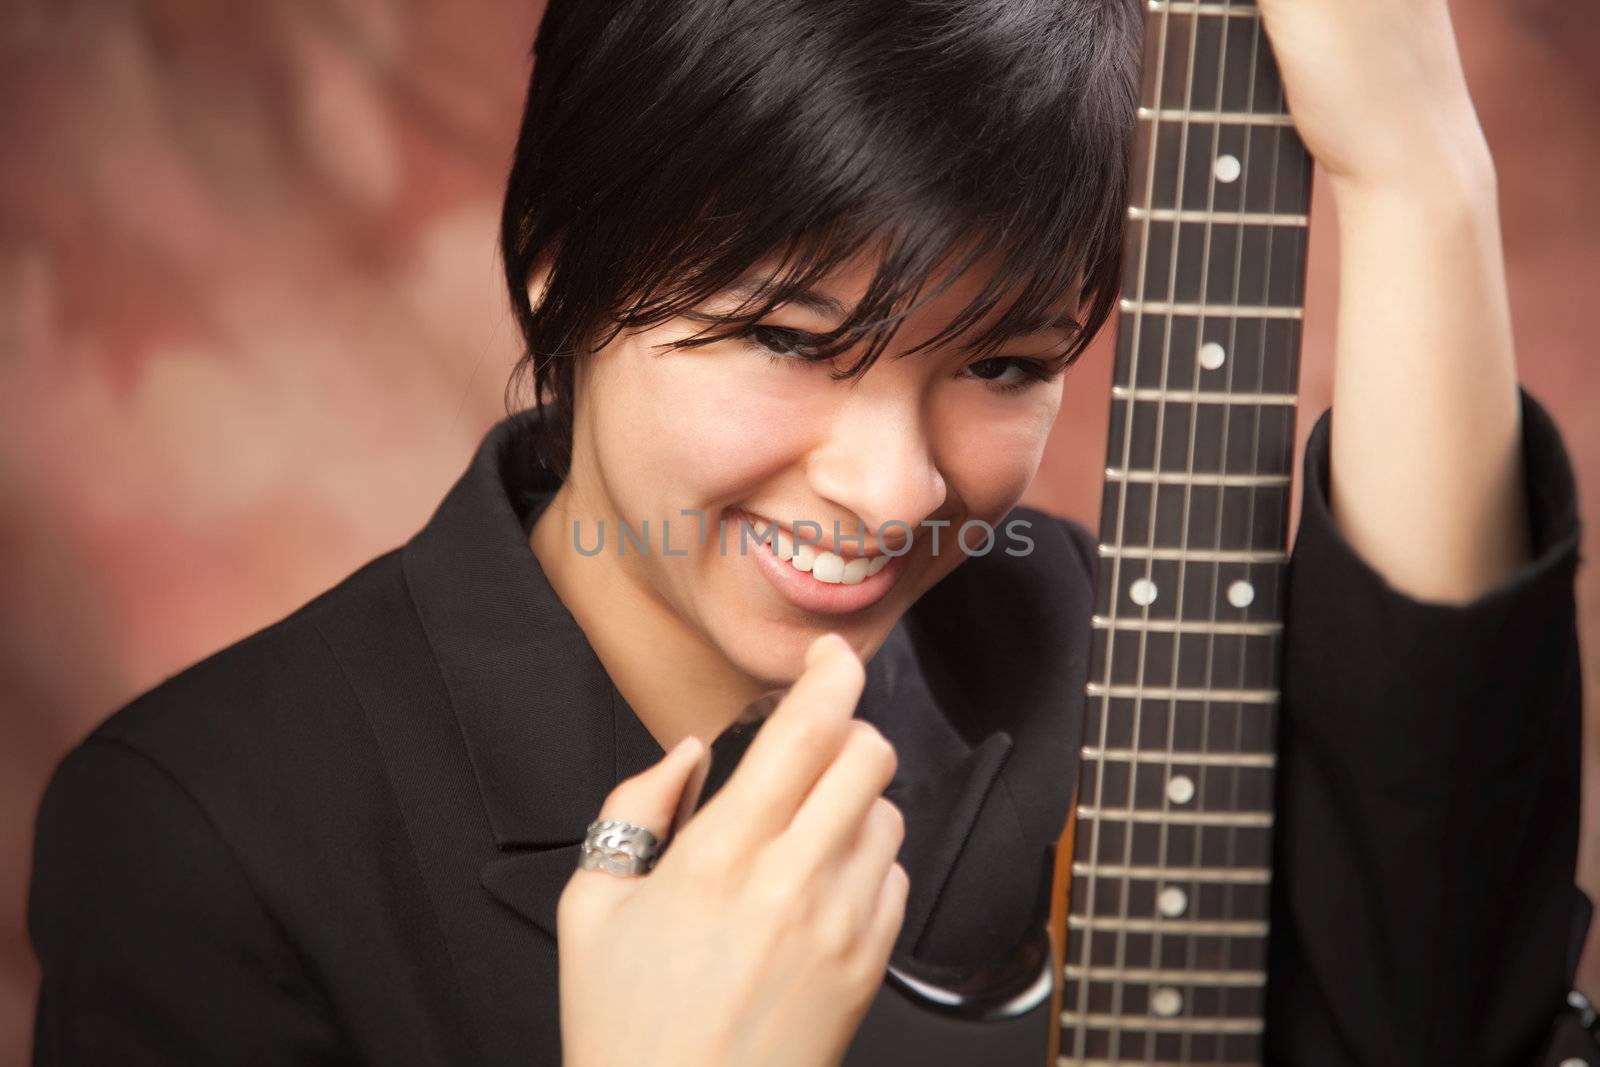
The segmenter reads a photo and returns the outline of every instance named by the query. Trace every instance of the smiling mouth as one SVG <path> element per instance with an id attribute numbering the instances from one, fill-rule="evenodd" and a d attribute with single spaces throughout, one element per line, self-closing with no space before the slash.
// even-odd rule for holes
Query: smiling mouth
<path id="1" fill-rule="evenodd" d="M 856 585 L 877 574 L 895 558 L 885 553 L 859 554 L 845 554 L 811 544 L 797 544 L 796 539 L 787 529 L 761 516 L 741 510 L 735 513 L 741 524 L 749 528 L 752 535 L 758 536 L 771 529 L 772 554 L 799 572 L 808 574 L 815 580 L 829 584 Z"/>

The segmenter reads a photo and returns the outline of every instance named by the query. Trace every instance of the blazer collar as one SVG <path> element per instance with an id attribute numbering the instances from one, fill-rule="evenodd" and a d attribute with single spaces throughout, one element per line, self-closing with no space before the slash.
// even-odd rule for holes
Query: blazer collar
<path id="1" fill-rule="evenodd" d="M 535 463 L 527 434 L 538 414 L 530 409 L 502 420 L 487 433 L 472 460 L 426 524 L 402 549 L 403 572 L 446 685 L 499 853 L 482 871 L 481 881 L 501 902 L 554 936 L 556 899 L 576 865 L 579 844 L 606 795 L 618 782 L 657 761 L 664 752 L 618 692 L 577 622 L 550 585 L 526 537 L 559 483 Z M 886 793 L 904 810 L 908 826 L 900 857 L 913 886 L 899 944 L 914 946 L 932 917 L 963 846 L 1013 751 L 1012 732 L 993 728 L 971 743 L 972 723 L 952 720 L 949 696 L 936 697 L 926 678 L 941 654 L 927 645 L 917 618 L 908 613 L 867 665 L 867 682 L 857 714 L 878 726 L 898 749 L 899 768 Z M 970 706 L 990 725 L 1007 717 Z M 965 615 L 958 604 L 942 603 L 937 610 Z"/>

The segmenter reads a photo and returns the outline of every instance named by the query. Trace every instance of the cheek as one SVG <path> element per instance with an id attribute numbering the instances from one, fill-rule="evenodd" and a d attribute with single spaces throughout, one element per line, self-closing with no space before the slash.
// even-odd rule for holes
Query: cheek
<path id="1" fill-rule="evenodd" d="M 619 341 L 603 354 L 594 374 L 596 447 L 606 478 L 618 498 L 647 496 L 672 509 L 719 503 L 754 485 L 794 453 L 810 420 L 808 407 L 783 389 L 783 369 L 724 345 L 686 350 L 650 348 L 661 339 L 646 334 Z"/>
<path id="2" fill-rule="evenodd" d="M 1059 406 L 1059 384 L 1051 393 L 1039 397 L 1037 405 L 1023 410 L 1012 409 L 998 417 L 993 411 L 960 413 L 951 420 L 946 438 L 950 445 L 942 450 L 946 474 L 969 516 L 996 525 L 1017 502 L 1030 485 L 1040 465 Z"/>

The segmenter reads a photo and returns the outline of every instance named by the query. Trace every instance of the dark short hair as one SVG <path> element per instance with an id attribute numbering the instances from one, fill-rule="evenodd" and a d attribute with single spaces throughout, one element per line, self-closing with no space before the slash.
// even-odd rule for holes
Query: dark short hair
<path id="1" fill-rule="evenodd" d="M 537 444 L 540 460 L 565 478 L 570 461 L 575 360 L 630 328 L 662 323 L 731 286 L 762 262 L 773 265 L 757 298 L 678 344 L 706 344 L 741 331 L 864 250 L 877 255 L 872 285 L 816 358 L 829 358 L 866 339 L 865 353 L 838 377 L 864 374 L 947 256 L 957 261 L 946 283 L 982 257 L 998 267 L 970 305 L 918 348 L 945 342 L 978 324 L 1011 291 L 1016 297 L 969 346 L 988 359 L 1013 329 L 1041 322 L 1069 300 L 1079 328 L 1058 360 L 1073 363 L 1109 316 L 1119 291 L 1130 147 L 1135 126 L 1142 36 L 1138 0 L 550 0 L 533 47 L 532 76 L 503 204 L 500 241 L 509 296 L 526 349 L 507 385 L 507 408 L 530 373 L 545 439 Z M 539 306 L 530 306 L 527 281 L 536 265 L 549 269 Z"/>

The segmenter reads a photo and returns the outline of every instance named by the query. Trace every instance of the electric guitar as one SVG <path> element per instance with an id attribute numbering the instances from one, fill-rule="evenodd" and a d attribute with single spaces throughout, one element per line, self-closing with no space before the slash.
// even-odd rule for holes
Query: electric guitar
<path id="1" fill-rule="evenodd" d="M 1065 947 L 1057 1040 L 1047 1059 L 1059 1064 L 1260 1064 L 1270 889 L 1275 726 L 1312 166 L 1291 122 L 1275 63 L 1255 7 L 1221 0 L 1148 0 L 1139 127 L 1135 143 L 1103 493 L 1083 749 L 1073 818 L 1058 850 L 1056 933 Z"/>

